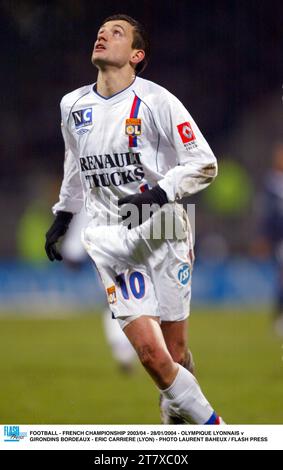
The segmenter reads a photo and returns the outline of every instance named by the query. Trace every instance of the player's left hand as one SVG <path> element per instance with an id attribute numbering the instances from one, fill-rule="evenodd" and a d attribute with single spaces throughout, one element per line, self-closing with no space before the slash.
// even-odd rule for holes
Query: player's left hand
<path id="1" fill-rule="evenodd" d="M 54 221 L 50 228 L 46 234 L 46 238 L 45 249 L 47 255 L 50 261 L 58 260 L 56 261 L 62 261 L 62 256 L 56 246 L 57 241 L 58 243 L 59 238 L 65 235 L 71 220 L 74 214 L 68 212 L 62 211 L 58 211 L 58 212 Z"/>
<path id="2" fill-rule="evenodd" d="M 142 193 L 126 196 L 118 200 L 118 206 L 122 206 L 121 211 L 122 220 L 125 221 L 130 215 L 132 216 L 129 224 L 128 225 L 128 230 L 138 225 L 140 225 L 148 219 L 153 213 L 155 211 L 150 209 L 153 204 L 161 207 L 168 202 L 167 193 L 157 184 L 153 188 Z M 138 210 L 138 215 L 137 220 L 135 220 L 131 205 L 134 205 Z"/>

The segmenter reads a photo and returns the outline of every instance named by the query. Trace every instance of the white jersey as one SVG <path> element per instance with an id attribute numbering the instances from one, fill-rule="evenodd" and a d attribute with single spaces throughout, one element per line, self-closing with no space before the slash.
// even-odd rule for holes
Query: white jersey
<path id="1" fill-rule="evenodd" d="M 164 88 L 150 81 L 137 77 L 128 88 L 108 98 L 101 97 L 95 90 L 95 84 L 84 86 L 64 96 L 61 102 L 62 124 L 62 131 L 65 143 L 64 177 L 61 188 L 59 201 L 53 208 L 54 213 L 60 211 L 79 212 L 84 204 L 89 215 L 96 219 L 99 225 L 110 216 L 115 206 L 117 214 L 118 198 L 140 192 L 159 184 L 166 192 L 169 201 L 177 201 L 184 197 L 195 193 L 207 187 L 217 174 L 217 164 L 214 154 L 191 116 L 179 100 Z"/>

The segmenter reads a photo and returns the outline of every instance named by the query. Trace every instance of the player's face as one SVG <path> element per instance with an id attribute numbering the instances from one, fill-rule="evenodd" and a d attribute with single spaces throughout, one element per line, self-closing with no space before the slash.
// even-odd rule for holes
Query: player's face
<path id="1" fill-rule="evenodd" d="M 108 66 L 112 66 L 120 68 L 129 63 L 135 57 L 136 50 L 132 49 L 133 35 L 133 26 L 127 22 L 122 20 L 116 20 L 114 21 L 110 21 L 102 25 L 99 30 L 92 54 L 92 63 L 100 69 L 104 69 Z"/>

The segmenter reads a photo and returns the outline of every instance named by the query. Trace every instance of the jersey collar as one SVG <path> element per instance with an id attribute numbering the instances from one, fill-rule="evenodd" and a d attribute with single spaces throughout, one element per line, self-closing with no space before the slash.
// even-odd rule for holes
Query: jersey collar
<path id="1" fill-rule="evenodd" d="M 92 91 L 95 96 L 99 99 L 99 101 L 106 103 L 110 103 L 117 102 L 123 99 L 130 92 L 131 92 L 137 80 L 137 76 L 129 86 L 113 95 L 109 97 L 105 97 L 99 94 L 96 90 L 96 82 L 92 87 Z"/>

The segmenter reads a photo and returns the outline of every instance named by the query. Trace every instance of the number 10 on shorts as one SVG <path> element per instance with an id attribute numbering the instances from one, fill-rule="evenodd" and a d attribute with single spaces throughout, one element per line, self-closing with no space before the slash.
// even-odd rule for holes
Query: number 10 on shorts
<path id="1" fill-rule="evenodd" d="M 130 296 L 130 291 L 136 299 L 140 299 L 144 296 L 145 292 L 145 282 L 144 277 L 142 273 L 137 271 L 135 271 L 131 273 L 127 282 L 125 278 L 125 274 L 121 274 L 116 277 L 116 280 L 121 289 L 122 294 L 125 300 L 129 300 Z"/>

